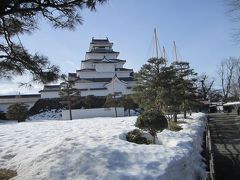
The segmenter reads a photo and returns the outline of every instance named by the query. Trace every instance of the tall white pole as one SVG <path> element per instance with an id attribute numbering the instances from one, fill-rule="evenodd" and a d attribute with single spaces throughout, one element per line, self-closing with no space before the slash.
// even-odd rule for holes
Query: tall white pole
<path id="1" fill-rule="evenodd" d="M 174 52 L 176 61 L 178 61 L 177 53 L 176 46 L 176 44 L 174 40 L 173 42 L 174 48 Z"/>
<path id="2" fill-rule="evenodd" d="M 157 59 L 158 57 L 158 44 L 157 39 L 156 28 L 154 28 L 154 36 L 155 44 Z"/>

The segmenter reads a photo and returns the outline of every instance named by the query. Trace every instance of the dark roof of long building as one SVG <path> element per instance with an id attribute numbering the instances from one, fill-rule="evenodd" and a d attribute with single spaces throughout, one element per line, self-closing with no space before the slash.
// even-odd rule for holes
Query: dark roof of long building
<path id="1" fill-rule="evenodd" d="M 44 88 L 60 88 L 60 85 L 44 85 Z"/>
<path id="2" fill-rule="evenodd" d="M 0 95 L 0 99 L 4 99 L 15 98 L 19 97 L 22 98 L 39 98 L 42 96 L 39 94 L 22 94 L 18 95 Z"/>

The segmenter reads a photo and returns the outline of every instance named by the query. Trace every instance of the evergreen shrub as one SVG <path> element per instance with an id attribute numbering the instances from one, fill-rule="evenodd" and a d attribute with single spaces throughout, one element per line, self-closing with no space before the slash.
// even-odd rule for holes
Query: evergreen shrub
<path id="1" fill-rule="evenodd" d="M 28 106 L 26 104 L 22 103 L 15 103 L 11 105 L 8 108 L 7 113 L 6 115 L 8 119 L 17 120 L 19 121 L 17 122 L 21 122 L 25 121 L 26 117 L 27 119 L 28 113 Z"/>
<path id="2" fill-rule="evenodd" d="M 6 115 L 4 112 L 0 111 L 0 120 L 7 120 Z"/>
<path id="3" fill-rule="evenodd" d="M 139 130 L 138 129 L 134 129 L 134 130 L 127 133 L 126 138 L 127 141 L 132 142 L 138 144 L 151 144 L 152 142 L 152 141 L 147 139 L 146 137 L 142 137 L 143 133 Z"/>
<path id="4" fill-rule="evenodd" d="M 146 130 L 154 137 L 154 142 L 155 140 L 156 135 L 157 137 L 157 132 L 166 129 L 168 126 L 168 122 L 166 118 L 161 112 L 154 109 L 149 110 L 145 111 L 144 110 L 143 114 L 139 115 L 135 124 L 135 126 L 141 129 Z"/>

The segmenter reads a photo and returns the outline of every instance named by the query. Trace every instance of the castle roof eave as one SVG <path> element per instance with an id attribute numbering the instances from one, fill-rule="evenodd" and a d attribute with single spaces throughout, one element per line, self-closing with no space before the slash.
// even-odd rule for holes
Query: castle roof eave
<path id="1" fill-rule="evenodd" d="M 75 82 L 78 83 L 91 83 L 100 82 L 104 82 L 108 83 L 113 79 L 111 78 L 87 78 L 83 79 L 79 79 Z M 128 78 L 117 78 L 120 79 L 121 81 L 128 82 L 132 82 L 135 80 L 131 77 L 126 77 Z"/>
<path id="2" fill-rule="evenodd" d="M 100 61 L 103 59 L 85 59 L 87 60 L 82 60 L 81 62 L 93 61 L 97 61 L 95 62 Z M 126 62 L 126 60 L 116 59 L 111 59 L 109 60 L 113 60 L 117 62 Z"/>
<path id="3" fill-rule="evenodd" d="M 105 52 L 98 51 L 100 52 L 94 51 L 89 51 L 85 53 L 88 54 L 104 54 L 102 53 L 109 54 L 118 54 L 121 52 L 109 51 L 103 51 Z"/>

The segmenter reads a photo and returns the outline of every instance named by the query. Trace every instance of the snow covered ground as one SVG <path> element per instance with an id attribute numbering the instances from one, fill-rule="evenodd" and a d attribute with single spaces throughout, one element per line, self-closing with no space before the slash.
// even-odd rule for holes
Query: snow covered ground
<path id="1" fill-rule="evenodd" d="M 46 179 L 57 180 L 61 179 L 94 180 L 102 179 L 111 180 L 151 180 L 155 179 L 172 180 L 186 180 L 205 179 L 205 174 L 204 165 L 199 154 L 201 150 L 202 134 L 204 130 L 205 118 L 204 114 L 194 114 L 193 118 L 185 120 L 187 123 L 182 124 L 183 130 L 176 132 L 165 130 L 157 135 L 160 145 L 139 145 L 125 141 L 124 134 L 133 129 L 136 117 L 106 118 L 99 118 L 85 119 L 70 121 L 53 121 L 0 124 L 0 168 L 5 168 L 17 170 L 18 175 L 13 179 L 25 180 Z"/>

